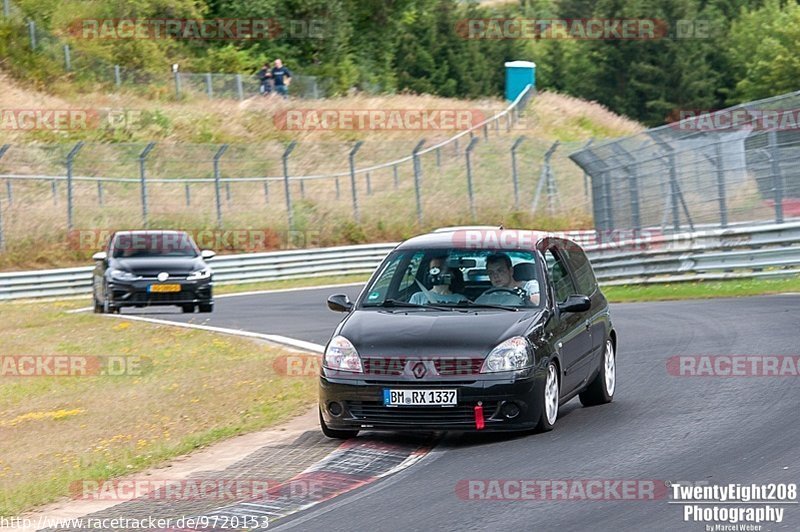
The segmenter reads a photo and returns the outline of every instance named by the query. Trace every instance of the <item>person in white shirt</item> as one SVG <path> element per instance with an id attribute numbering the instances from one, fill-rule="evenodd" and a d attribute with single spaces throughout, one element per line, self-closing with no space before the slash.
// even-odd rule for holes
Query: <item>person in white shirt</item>
<path id="1" fill-rule="evenodd" d="M 446 266 L 446 256 L 439 256 L 431 259 L 428 266 L 429 270 L 428 276 L 432 281 L 433 284 L 432 289 L 418 292 L 412 295 L 409 302 L 415 304 L 422 305 L 430 303 L 435 304 L 453 304 L 468 300 L 464 295 L 452 292 L 451 288 L 451 284 L 453 280 L 453 271 Z"/>
<path id="2" fill-rule="evenodd" d="M 492 284 L 496 288 L 518 289 L 524 292 L 532 304 L 539 305 L 539 283 L 534 279 L 524 281 L 522 280 L 518 281 L 514 279 L 514 271 L 510 257 L 502 253 L 496 253 L 487 257 L 486 262 L 487 273 Z"/>

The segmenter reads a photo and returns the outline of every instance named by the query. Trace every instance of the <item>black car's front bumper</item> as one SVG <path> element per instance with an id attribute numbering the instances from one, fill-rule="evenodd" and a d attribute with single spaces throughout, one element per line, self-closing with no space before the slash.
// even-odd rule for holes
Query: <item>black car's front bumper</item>
<path id="1" fill-rule="evenodd" d="M 330 429 L 341 430 L 430 431 L 450 430 L 455 431 L 520 431 L 534 428 L 539 422 L 542 410 L 543 390 L 546 377 L 545 370 L 531 370 L 524 375 L 511 375 L 501 379 L 496 376 L 475 375 L 475 380 L 449 381 L 445 379 L 433 381 L 409 381 L 337 378 L 323 375 L 320 380 L 320 408 L 325 423 Z M 458 406 L 383 406 L 383 392 L 385 388 L 396 389 L 457 389 Z M 519 408 L 519 413 L 511 419 L 506 416 L 509 402 Z M 484 427 L 480 429 L 475 408 L 481 404 Z"/>
<path id="2" fill-rule="evenodd" d="M 212 288 L 213 284 L 210 278 L 197 280 L 169 280 L 164 283 L 154 280 L 121 281 L 113 280 L 107 284 L 107 293 L 111 308 L 117 308 L 134 306 L 139 307 L 163 305 L 213 304 Z M 178 292 L 149 292 L 150 285 L 179 284 L 182 289 Z"/>

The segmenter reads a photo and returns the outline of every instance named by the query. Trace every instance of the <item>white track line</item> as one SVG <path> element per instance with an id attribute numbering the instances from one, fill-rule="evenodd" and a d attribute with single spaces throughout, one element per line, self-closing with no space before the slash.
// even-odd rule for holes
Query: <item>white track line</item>
<path id="1" fill-rule="evenodd" d="M 290 292 L 308 290 L 327 289 L 363 285 L 364 281 L 358 282 L 339 284 L 334 284 L 315 286 L 279 289 L 250 291 L 246 292 L 221 294 L 213 296 L 216 299 L 241 296 L 257 295 Z M 93 307 L 87 307 L 66 311 L 69 314 L 87 312 L 93 310 Z"/>
<path id="2" fill-rule="evenodd" d="M 279 344 L 284 345 L 311 352 L 321 354 L 324 352 L 324 346 L 319 344 L 314 343 L 279 335 L 265 334 L 241 330 L 188 323 L 177 322 L 146 317 L 122 314 L 103 314 L 104 317 L 134 320 L 164 325 L 200 330 L 245 337 L 260 339 Z"/>

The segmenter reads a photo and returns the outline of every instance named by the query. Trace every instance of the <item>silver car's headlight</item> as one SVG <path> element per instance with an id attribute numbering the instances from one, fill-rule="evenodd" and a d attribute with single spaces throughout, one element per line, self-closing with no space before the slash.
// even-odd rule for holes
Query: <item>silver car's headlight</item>
<path id="1" fill-rule="evenodd" d="M 519 336 L 508 339 L 501 343 L 492 350 L 485 360 L 480 373 L 487 373 L 518 370 L 528 368 L 533 366 L 533 360 L 532 351 L 526 338 Z"/>
<path id="2" fill-rule="evenodd" d="M 117 269 L 111 269 L 110 272 L 112 279 L 120 281 L 131 281 L 140 280 L 141 276 L 136 275 L 131 272 L 126 271 Z"/>
<path id="3" fill-rule="evenodd" d="M 363 366 L 357 351 L 349 340 L 342 336 L 335 336 L 329 343 L 324 355 L 324 367 L 332 369 L 357 373 L 363 373 Z"/>
<path id="4" fill-rule="evenodd" d="M 208 278 L 212 276 L 212 271 L 210 267 L 205 268 L 191 273 L 187 276 L 186 280 L 199 280 Z"/>

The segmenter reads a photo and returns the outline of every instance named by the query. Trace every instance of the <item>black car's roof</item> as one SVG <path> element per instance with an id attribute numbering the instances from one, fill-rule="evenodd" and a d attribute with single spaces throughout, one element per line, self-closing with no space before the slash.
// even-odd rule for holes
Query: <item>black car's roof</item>
<path id="1" fill-rule="evenodd" d="M 569 245 L 578 245 L 569 240 L 545 231 L 517 229 L 508 229 L 473 227 L 465 227 L 463 228 L 448 228 L 410 238 L 397 246 L 397 250 L 418 249 L 429 249 L 472 248 L 478 250 L 482 249 L 533 250 L 543 240 L 552 238 L 560 240 Z"/>
<path id="2" fill-rule="evenodd" d="M 154 230 L 126 230 L 118 231 L 114 232 L 114 235 L 147 235 L 154 234 L 152 235 L 173 234 L 186 234 L 186 231 L 172 230 Z"/>

